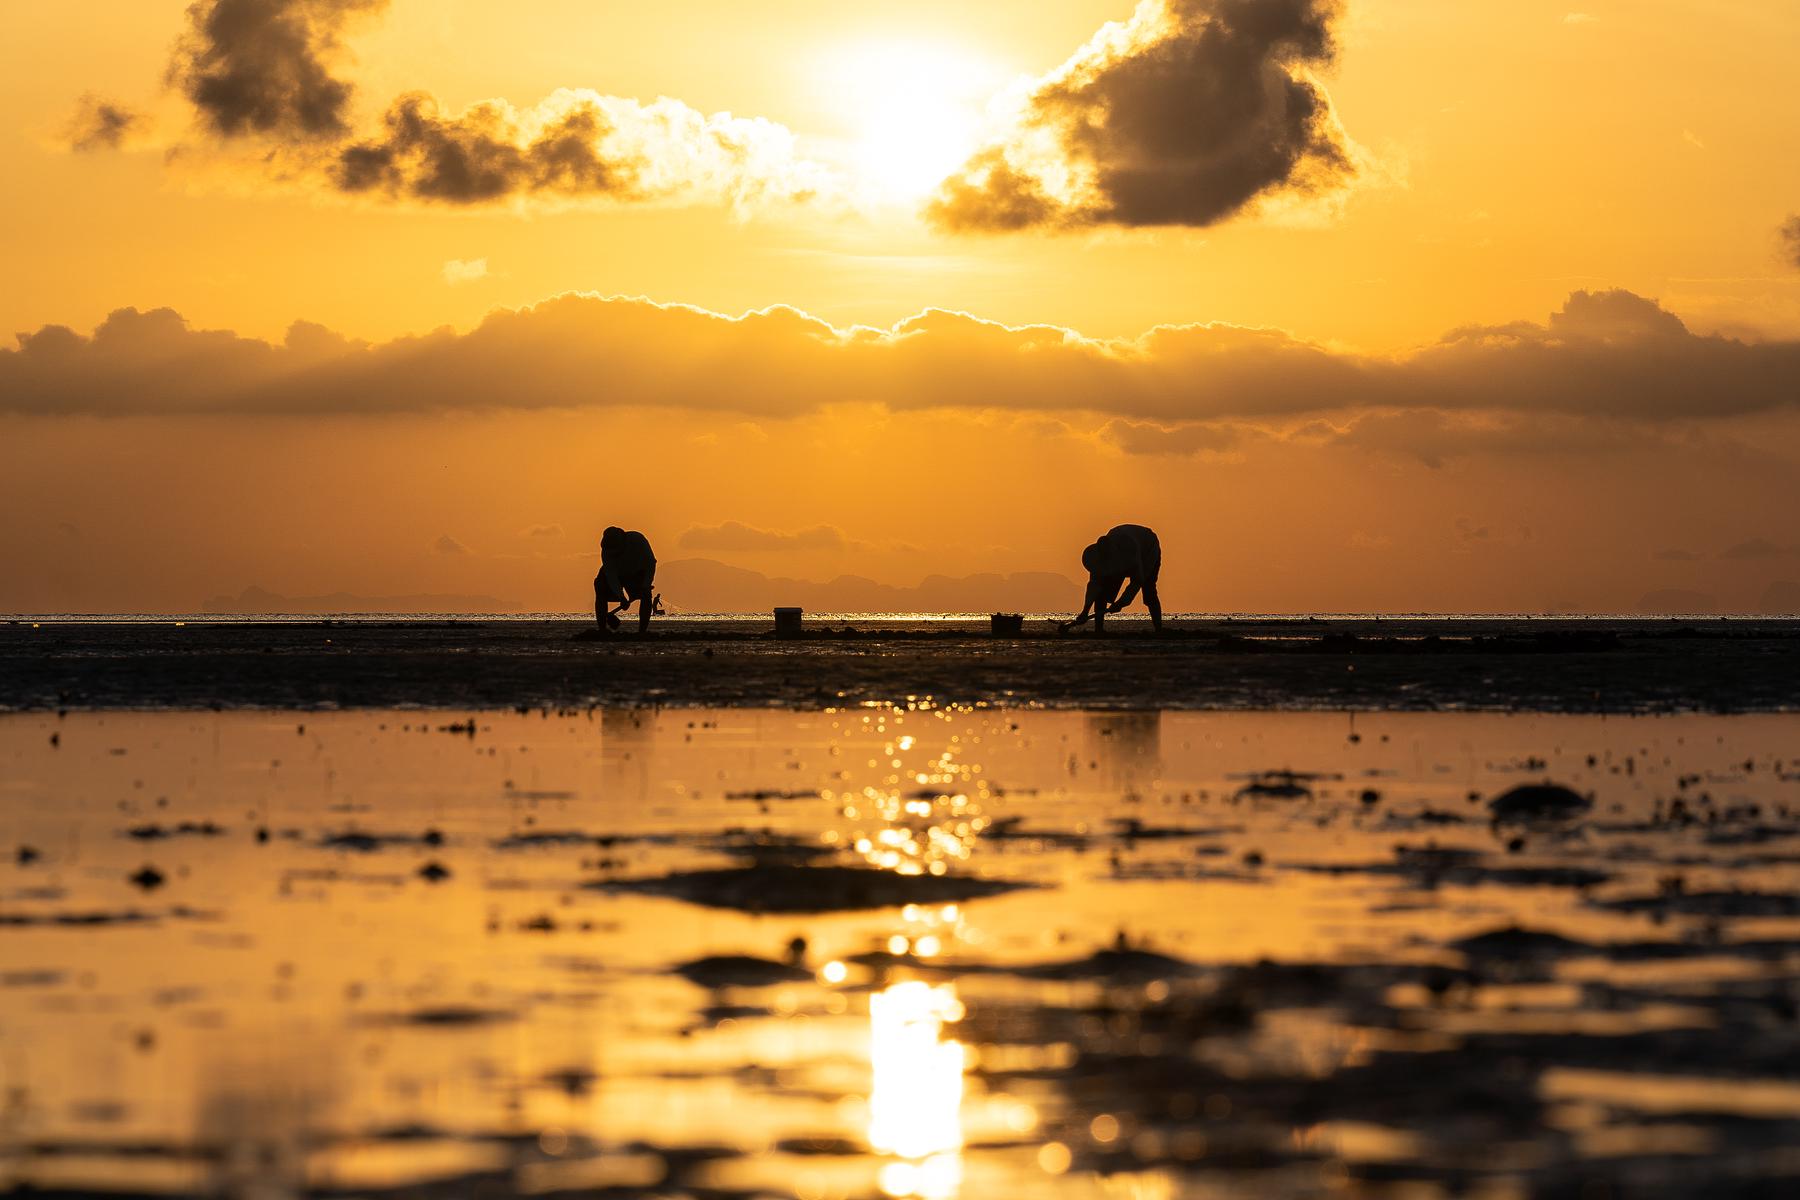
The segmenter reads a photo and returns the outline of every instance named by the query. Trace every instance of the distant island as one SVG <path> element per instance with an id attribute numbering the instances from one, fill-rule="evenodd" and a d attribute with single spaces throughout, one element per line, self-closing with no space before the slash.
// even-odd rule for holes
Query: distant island
<path id="1" fill-rule="evenodd" d="M 1028 612 L 1072 610 L 1080 604 L 1081 584 L 1054 572 L 982 573 L 957 577 L 930 574 L 915 586 L 895 586 L 852 574 L 821 582 L 767 575 L 707 558 L 685 558 L 658 564 L 656 584 L 671 614 L 766 612 L 777 606 L 797 606 L 813 612 L 896 612 L 929 613 L 1009 611 Z M 535 604 L 522 604 L 483 594 L 437 594 L 373 595 L 342 591 L 316 595 L 285 595 L 253 584 L 234 596 L 215 596 L 205 602 L 203 612 L 224 615 L 325 614 L 365 613 L 496 614 L 536 611 L 584 611 L 585 587 Z M 584 584 L 587 575 L 575 572 Z"/>
<path id="2" fill-rule="evenodd" d="M 218 596 L 205 601 L 204 612 L 225 615 L 249 614 L 262 615 L 289 614 L 395 613 L 487 614 L 519 611 L 516 606 L 487 595 L 421 594 L 372 596 L 341 592 L 310 596 L 287 596 L 256 586 L 249 586 L 236 596 Z"/>
<path id="3" fill-rule="evenodd" d="M 778 605 L 797 606 L 814 612 L 920 612 L 1054 611 L 1079 607 L 1083 586 L 1062 575 L 1050 572 L 984 573 L 955 577 L 933 574 L 911 587 L 888 585 L 857 575 L 840 575 L 825 583 L 774 576 L 704 558 L 687 558 L 658 564 L 656 585 L 672 612 L 764 612 Z"/>

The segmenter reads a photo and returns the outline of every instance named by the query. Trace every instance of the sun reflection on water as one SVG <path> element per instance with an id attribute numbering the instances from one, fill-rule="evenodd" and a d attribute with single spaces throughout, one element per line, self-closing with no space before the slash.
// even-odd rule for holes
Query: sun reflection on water
<path id="1" fill-rule="evenodd" d="M 859 788 L 822 794 L 840 805 L 843 815 L 859 827 L 844 840 L 871 865 L 908 875 L 945 875 L 954 864 L 967 860 L 977 838 L 988 823 L 982 807 L 990 792 L 981 766 L 958 760 L 958 736 L 947 731 L 957 713 L 918 707 L 914 701 L 907 713 L 878 711 L 862 714 L 857 724 L 864 731 L 887 735 L 878 755 L 867 760 L 875 779 Z M 903 724 L 907 716 L 943 725 L 950 744 L 935 752 L 920 735 L 898 733 L 888 726 Z"/>
<path id="2" fill-rule="evenodd" d="M 868 1136 L 872 1148 L 894 1158 L 880 1169 L 880 1186 L 888 1196 L 948 1200 L 960 1189 L 965 1048 L 960 1042 L 943 1038 L 943 1025 L 960 1020 L 964 1012 L 953 985 L 905 980 L 870 996 L 870 1053 L 872 1072 Z"/>

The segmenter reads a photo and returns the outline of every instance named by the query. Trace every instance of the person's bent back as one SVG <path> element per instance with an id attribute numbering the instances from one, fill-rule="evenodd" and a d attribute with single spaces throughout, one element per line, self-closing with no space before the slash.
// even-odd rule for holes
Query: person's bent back
<path id="1" fill-rule="evenodd" d="M 616 614 L 637 603 L 639 632 L 646 631 L 652 614 L 654 601 L 653 589 L 656 560 L 647 537 L 643 533 L 610 526 L 602 534 L 600 567 L 594 581 L 596 621 L 602 634 L 618 628 L 620 623 Z"/>
<path id="2" fill-rule="evenodd" d="M 1089 576 L 1083 608 L 1076 618 L 1061 627 L 1065 629 L 1083 624 L 1092 611 L 1096 633 L 1102 632 L 1104 616 L 1124 609 L 1142 592 L 1154 629 L 1161 632 L 1161 609 L 1157 586 L 1161 563 L 1160 544 L 1156 534 L 1146 526 L 1123 524 L 1111 529 L 1083 551 L 1082 562 Z"/>

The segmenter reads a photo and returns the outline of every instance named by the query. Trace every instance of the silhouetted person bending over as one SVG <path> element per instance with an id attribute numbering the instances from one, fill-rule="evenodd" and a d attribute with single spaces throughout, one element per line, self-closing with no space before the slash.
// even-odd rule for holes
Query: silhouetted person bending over
<path id="1" fill-rule="evenodd" d="M 1064 630 L 1081 625 L 1088 619 L 1091 609 L 1097 634 L 1103 632 L 1103 617 L 1127 607 L 1141 591 L 1156 631 L 1161 632 L 1161 609 L 1157 586 L 1161 563 L 1160 545 L 1155 533 L 1143 525 L 1124 524 L 1114 527 L 1083 551 L 1082 562 L 1089 574 L 1084 607 L 1077 617 L 1061 625 Z"/>
<path id="2" fill-rule="evenodd" d="M 594 581 L 596 622 L 602 635 L 618 629 L 621 623 L 611 605 L 618 604 L 617 612 L 623 612 L 634 602 L 639 605 L 638 626 L 640 634 L 647 629 L 655 602 L 653 587 L 656 561 L 648 539 L 640 532 L 608 527 L 602 534 L 600 567 Z"/>

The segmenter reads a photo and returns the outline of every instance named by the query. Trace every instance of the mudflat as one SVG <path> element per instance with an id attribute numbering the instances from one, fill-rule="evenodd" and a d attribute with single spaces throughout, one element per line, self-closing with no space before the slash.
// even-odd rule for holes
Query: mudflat
<path id="1" fill-rule="evenodd" d="M 9 1101 L 0 1141 L 0 1182 L 42 1195 L 1065 1197 L 1231 1195 L 1768 1195 L 1800 1184 L 1791 1148 L 1800 1137 L 1800 742 L 1792 715 L 999 711 L 915 700 L 792 711 L 733 708 L 18 713 L 0 717 L 0 1053 Z"/>
<path id="2" fill-rule="evenodd" d="M 1562 711 L 1566 712 L 1787 711 L 1800 707 L 1800 621 L 1779 619 L 1403 618 L 1285 619 L 1175 618 L 1159 638 L 1140 620 L 1115 620 L 1101 640 L 1081 631 L 1058 637 L 1048 619 L 1027 620 L 1023 637 L 991 637 L 984 621 L 811 617 L 800 638 L 775 638 L 771 623 L 743 619 L 658 621 L 648 636 L 593 637 L 591 621 L 560 620 L 18 621 L 0 624 L 0 709 L 422 707 L 448 709 L 678 705 L 808 708 L 929 696 L 939 703 L 1086 708 Z"/>

